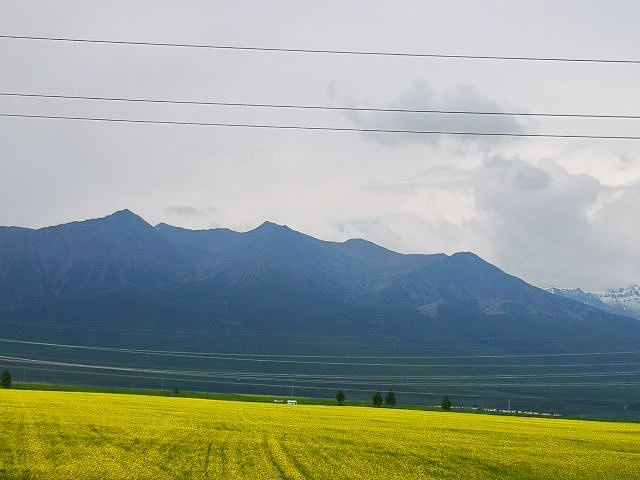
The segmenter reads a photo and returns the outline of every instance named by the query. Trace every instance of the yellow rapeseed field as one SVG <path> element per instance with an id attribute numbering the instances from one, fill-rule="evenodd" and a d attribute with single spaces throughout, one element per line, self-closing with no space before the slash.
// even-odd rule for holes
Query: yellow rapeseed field
<path id="1" fill-rule="evenodd" d="M 241 479 L 459 479 L 463 480 L 482 479 L 640 479 L 640 425 L 634 424 L 580 421 L 349 407 L 315 406 L 250 403 L 196 399 L 91 393 L 2 390 L 0 394 L 0 479 L 176 479 L 180 478 Z"/>

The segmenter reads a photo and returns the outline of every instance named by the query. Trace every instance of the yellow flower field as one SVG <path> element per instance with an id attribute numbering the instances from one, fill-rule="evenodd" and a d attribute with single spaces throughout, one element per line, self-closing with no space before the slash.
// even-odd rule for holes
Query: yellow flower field
<path id="1" fill-rule="evenodd" d="M 93 393 L 2 390 L 0 394 L 0 479 L 174 479 L 178 478 L 243 479 L 461 479 L 640 479 L 640 425 L 634 424 L 512 417 L 351 407 L 307 406 Z"/>

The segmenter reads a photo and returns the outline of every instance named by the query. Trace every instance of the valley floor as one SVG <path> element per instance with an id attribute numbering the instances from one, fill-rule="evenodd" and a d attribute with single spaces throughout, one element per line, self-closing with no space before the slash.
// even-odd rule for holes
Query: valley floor
<path id="1" fill-rule="evenodd" d="M 0 478 L 17 479 L 225 479 L 326 479 L 330 478 L 461 479 L 640 479 L 640 424 L 493 416 L 453 413 L 333 406 L 273 404 L 97 393 L 0 390 Z"/>

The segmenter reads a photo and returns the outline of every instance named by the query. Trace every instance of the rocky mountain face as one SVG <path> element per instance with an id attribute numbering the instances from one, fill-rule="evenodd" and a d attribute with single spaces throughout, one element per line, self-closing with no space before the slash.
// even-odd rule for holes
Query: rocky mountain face
<path id="1" fill-rule="evenodd" d="M 627 316 L 633 318 L 640 319 L 640 286 L 634 285 L 629 287 L 612 289 L 596 292 L 586 292 L 579 288 L 572 289 L 552 288 L 546 289 L 551 293 L 569 298 L 614 314 Z"/>
<path id="2" fill-rule="evenodd" d="M 127 209 L 107 217 L 34 230 L 14 227 L 0 227 L 0 320 L 25 326 L 46 324 L 69 330 L 89 326 L 115 330 L 186 331 L 204 333 L 325 336 L 394 337 L 418 342 L 425 338 L 444 337 L 470 348 L 547 349 L 562 345 L 600 346 L 628 344 L 628 335 L 640 335 L 640 323 L 604 310 L 600 305 L 546 292 L 504 272 L 471 253 L 420 255 L 401 255 L 363 240 L 351 240 L 341 243 L 322 241 L 270 222 L 244 234 L 226 229 L 194 231 L 163 224 L 152 226 Z"/>
<path id="3" fill-rule="evenodd" d="M 605 304 L 611 307 L 615 307 L 618 312 L 622 314 L 623 312 L 628 315 L 640 319 L 640 285 L 634 285 L 629 287 L 623 288 L 610 289 L 602 292 L 595 292 L 594 294 Z"/>

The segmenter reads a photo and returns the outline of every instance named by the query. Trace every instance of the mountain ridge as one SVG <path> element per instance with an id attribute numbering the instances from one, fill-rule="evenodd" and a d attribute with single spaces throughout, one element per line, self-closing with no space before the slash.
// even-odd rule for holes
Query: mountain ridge
<path id="1" fill-rule="evenodd" d="M 184 328 L 207 332 L 228 331 L 282 334 L 287 332 L 340 335 L 381 335 L 414 338 L 455 334 L 472 346 L 478 344 L 477 337 L 488 332 L 499 345 L 509 344 L 513 348 L 533 347 L 531 339 L 521 339 L 522 346 L 505 341 L 506 337 L 526 334 L 541 338 L 562 334 L 573 344 L 572 332 L 591 335 L 595 341 L 608 341 L 629 332 L 640 335 L 625 319 L 544 291 L 500 270 L 471 252 L 424 254 L 399 254 L 361 238 L 338 242 L 325 241 L 268 221 L 244 233 L 223 228 L 191 230 L 162 223 L 153 226 L 128 209 L 100 218 L 39 229 L 18 229 L 0 226 L 0 319 L 29 323 L 33 318 L 63 327 L 86 323 L 94 325 L 143 325 L 147 328 Z"/>

